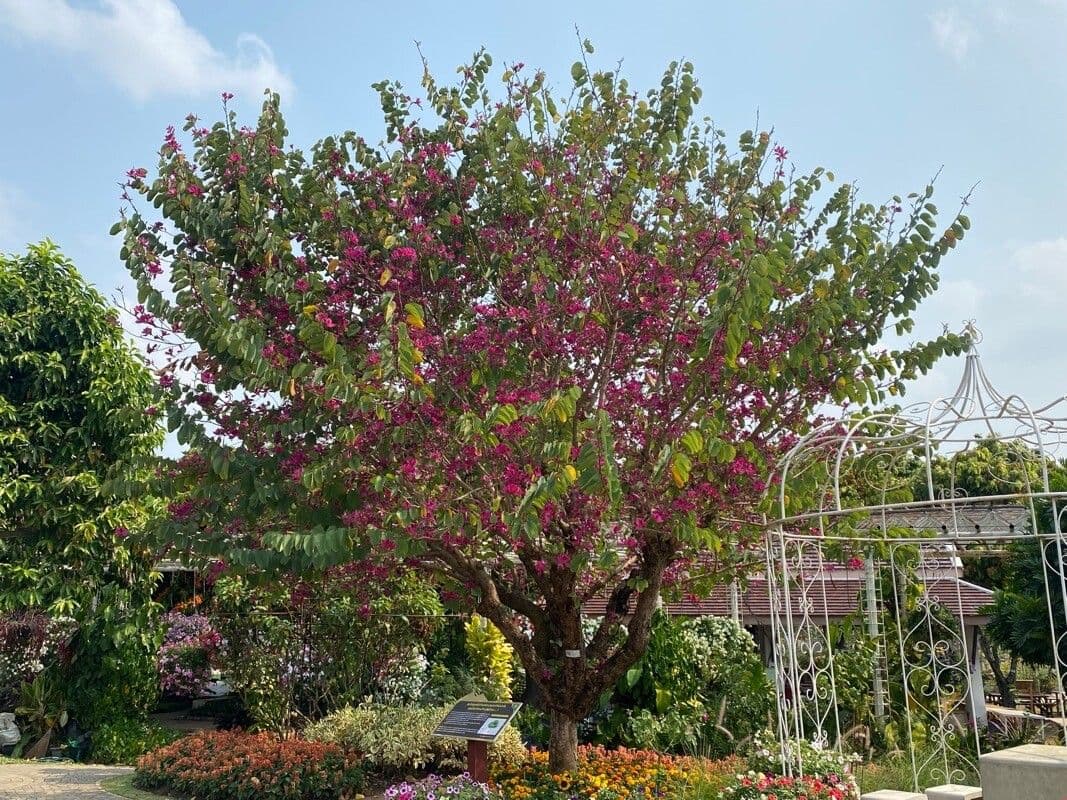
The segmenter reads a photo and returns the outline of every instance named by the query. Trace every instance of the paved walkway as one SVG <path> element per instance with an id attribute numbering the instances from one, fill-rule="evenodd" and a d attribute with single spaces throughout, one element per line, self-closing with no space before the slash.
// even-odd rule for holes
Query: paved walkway
<path id="1" fill-rule="evenodd" d="M 130 768 L 83 765 L 45 762 L 41 763 L 13 764 L 0 763 L 0 798 L 6 800 L 114 800 L 115 796 L 101 789 L 99 784 L 101 780 L 128 772 Z"/>

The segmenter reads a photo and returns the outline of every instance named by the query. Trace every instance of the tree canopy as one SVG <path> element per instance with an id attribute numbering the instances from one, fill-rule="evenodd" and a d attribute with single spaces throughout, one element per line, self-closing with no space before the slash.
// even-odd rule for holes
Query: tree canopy
<path id="1" fill-rule="evenodd" d="M 127 532 L 145 524 L 145 507 L 139 499 L 121 498 L 108 487 L 152 455 L 162 442 L 161 421 L 154 413 L 154 381 L 140 356 L 128 345 L 114 308 L 84 280 L 51 242 L 42 242 L 20 256 L 0 256 L 0 607 L 44 607 L 57 614 L 75 615 L 104 582 L 127 583 L 145 575 L 144 555 L 124 541 Z"/>
<path id="2" fill-rule="evenodd" d="M 571 87 L 557 95 L 543 74 L 514 63 L 503 70 L 499 93 L 489 89 L 490 57 L 480 52 L 450 86 L 425 73 L 420 99 L 391 82 L 378 83 L 388 140 L 375 147 L 353 132 L 325 137 L 306 153 L 289 147 L 277 96 L 268 96 L 256 128 L 240 127 L 232 111 L 209 128 L 190 117 L 191 150 L 168 131 L 155 176 L 140 167 L 129 172 L 130 207 L 117 225 L 128 270 L 139 284 L 139 317 L 156 341 L 171 426 L 197 453 L 186 462 L 196 474 L 164 526 L 167 541 L 223 554 L 232 562 L 298 570 L 361 558 L 378 566 L 401 559 L 437 575 L 449 593 L 492 621 L 511 643 L 553 715 L 552 764 L 573 766 L 575 725 L 647 647 L 651 615 L 664 589 L 693 592 L 730 577 L 759 527 L 772 463 L 826 402 L 874 403 L 963 341 L 950 335 L 893 352 L 878 347 L 887 327 L 910 331 L 910 313 L 937 287 L 937 264 L 969 226 L 963 215 L 937 233 L 932 189 L 877 205 L 862 201 L 851 184 L 825 191 L 834 177 L 820 168 L 801 175 L 768 133 L 744 133 L 734 148 L 712 124 L 693 115 L 702 94 L 689 64 L 671 64 L 659 86 L 640 96 L 620 74 L 574 64 Z M 582 635 L 583 607 L 599 596 L 610 610 L 592 637 Z M 629 632 L 614 635 L 625 614 Z"/>
<path id="3" fill-rule="evenodd" d="M 1056 648 L 1060 648 L 1059 660 L 1067 662 L 1067 621 L 1061 584 L 1067 574 L 1067 556 L 1052 538 L 1038 539 L 1027 537 L 1016 542 L 1002 543 L 994 554 L 983 555 L 981 547 L 973 548 L 965 567 L 965 576 L 996 591 L 985 633 L 992 644 L 1031 665 L 1053 665 L 1056 660 Z M 978 441 L 975 446 L 953 457 L 943 457 L 934 464 L 934 481 L 973 497 L 1015 493 L 1043 493 L 1046 474 L 1051 492 L 1067 492 L 1067 467 L 1020 441 L 1002 441 L 986 438 Z M 1033 522 L 1029 523 L 1027 533 L 1049 534 L 1055 531 L 1053 516 L 1057 507 L 1062 515 L 1062 500 L 1033 499 L 1033 508 L 1038 531 L 1032 530 Z M 999 682 L 999 665 L 993 665 Z"/>

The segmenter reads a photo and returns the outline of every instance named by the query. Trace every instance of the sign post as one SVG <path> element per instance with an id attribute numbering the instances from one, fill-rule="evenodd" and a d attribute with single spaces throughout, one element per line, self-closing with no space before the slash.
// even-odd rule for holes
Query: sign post
<path id="1" fill-rule="evenodd" d="M 490 701 L 478 695 L 469 695 L 458 700 L 431 735 L 438 737 L 466 739 L 468 746 L 468 771 L 472 779 L 481 783 L 488 782 L 488 745 L 499 737 L 521 707 L 520 703 Z"/>

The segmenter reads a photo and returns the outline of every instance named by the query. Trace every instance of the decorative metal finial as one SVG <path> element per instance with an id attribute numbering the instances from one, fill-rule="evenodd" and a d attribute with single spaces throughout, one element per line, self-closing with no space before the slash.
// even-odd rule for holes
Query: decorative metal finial
<path id="1" fill-rule="evenodd" d="M 983 341 L 983 334 L 977 326 L 974 319 L 964 320 L 964 325 L 961 333 L 968 338 L 972 346 L 979 344 Z"/>

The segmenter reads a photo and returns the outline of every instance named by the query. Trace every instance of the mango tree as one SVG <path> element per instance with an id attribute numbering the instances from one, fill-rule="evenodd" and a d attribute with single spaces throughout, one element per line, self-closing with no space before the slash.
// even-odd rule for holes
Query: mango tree
<path id="1" fill-rule="evenodd" d="M 52 631 L 68 628 L 66 617 L 78 623 L 72 640 L 64 644 L 62 663 L 48 668 L 33 689 L 39 699 L 46 691 L 45 677 L 56 677 L 72 715 L 84 729 L 147 713 L 158 691 L 154 660 L 158 639 L 153 591 L 159 576 L 154 570 L 153 557 L 139 536 L 157 503 L 150 497 L 129 495 L 121 488 L 148 471 L 164 438 L 153 376 L 125 334 L 116 309 L 84 279 L 53 243 L 45 241 L 18 255 L 0 255 L 0 614 L 37 608 L 47 612 Z M 4 688 L 18 690 L 18 682 Z"/>

